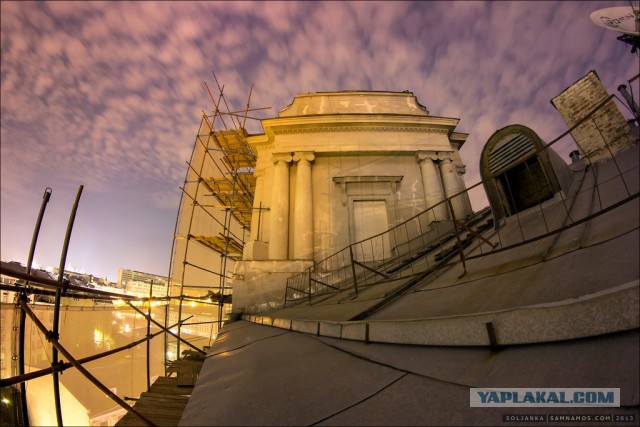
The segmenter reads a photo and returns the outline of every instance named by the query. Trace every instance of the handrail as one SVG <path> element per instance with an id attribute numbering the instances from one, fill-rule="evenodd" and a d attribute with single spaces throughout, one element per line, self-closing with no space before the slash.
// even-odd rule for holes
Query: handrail
<path id="1" fill-rule="evenodd" d="M 385 239 L 395 239 L 397 234 L 406 234 L 406 240 L 396 244 L 396 249 L 403 245 L 411 245 L 412 238 L 409 237 L 408 228 L 411 223 L 416 222 L 420 225 L 420 220 L 428 217 L 430 213 L 445 203 L 450 215 L 455 215 L 451 201 L 458 197 L 465 197 L 472 190 L 481 185 L 486 185 L 491 177 L 487 177 L 462 191 L 444 198 L 439 203 L 380 233 L 351 244 L 321 260 L 299 273 L 289 276 L 285 290 L 284 305 L 301 300 L 311 300 L 313 295 L 323 295 L 345 289 L 327 280 L 316 280 L 312 277 L 315 272 L 322 272 L 326 275 L 340 275 L 339 282 L 348 284 L 357 294 L 360 286 L 359 277 L 366 273 L 356 273 L 356 266 L 362 270 L 371 272 L 375 275 L 384 277 L 386 272 L 373 268 L 353 258 L 357 248 L 373 247 L 375 243 Z M 623 177 L 623 173 L 609 145 L 617 140 L 608 141 L 594 121 L 595 126 L 601 137 L 617 170 L 617 175 L 610 179 L 621 178 L 626 191 L 626 196 L 607 207 L 600 206 L 598 210 L 580 219 L 574 219 L 569 216 L 570 223 L 548 230 L 544 211 L 541 207 L 541 213 L 545 222 L 546 232 L 526 239 L 522 232 L 522 241 L 504 245 L 502 241 L 488 244 L 491 249 L 466 257 L 463 250 L 459 251 L 461 261 L 464 267 L 466 260 L 482 257 L 528 243 L 556 234 L 583 223 L 618 207 L 625 203 L 638 197 L 639 193 L 631 193 Z M 531 158 L 544 152 L 589 120 L 593 120 L 593 115 L 614 99 L 621 101 L 614 93 L 607 97 L 567 130 L 541 147 L 535 147 L 535 151 L 519 159 L 512 167 L 525 163 Z M 454 218 L 452 231 L 459 248 L 462 235 L 467 234 L 474 239 L 478 237 L 478 233 L 465 225 L 458 218 Z M 590 158 L 585 157 L 585 161 L 593 176 L 593 187 L 599 194 L 600 188 L 604 183 L 597 180 Z M 396 254 L 395 256 L 373 261 L 388 263 L 398 262 L 407 254 Z M 565 194 L 559 193 L 566 210 Z M 339 273 L 346 268 L 351 270 L 351 274 Z M 424 239 L 424 233 L 412 239 Z M 584 152 L 579 142 L 575 141 L 576 145 Z M 542 206 L 543 201 L 538 200 L 537 206 Z M 409 264 L 415 261 L 411 254 Z M 415 259 L 421 259 L 424 255 L 416 256 Z M 436 241 L 440 236 L 439 231 L 436 235 Z M 519 212 L 514 214 L 519 218 Z M 334 269 L 327 269 L 330 265 Z M 294 293 L 299 293 L 297 298 Z M 527 173 L 531 173 L 527 167 Z"/>

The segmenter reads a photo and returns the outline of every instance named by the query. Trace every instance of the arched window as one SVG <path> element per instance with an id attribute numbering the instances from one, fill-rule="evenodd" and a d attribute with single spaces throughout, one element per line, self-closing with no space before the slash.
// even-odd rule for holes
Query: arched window
<path id="1" fill-rule="evenodd" d="M 527 209 L 553 197 L 557 192 L 561 191 L 557 176 L 549 156 L 554 156 L 564 164 L 557 154 L 551 150 L 544 150 L 544 143 L 536 133 L 528 127 L 520 125 L 510 125 L 495 132 L 489 139 L 483 149 L 480 162 L 480 169 L 486 192 L 496 221 Z"/>

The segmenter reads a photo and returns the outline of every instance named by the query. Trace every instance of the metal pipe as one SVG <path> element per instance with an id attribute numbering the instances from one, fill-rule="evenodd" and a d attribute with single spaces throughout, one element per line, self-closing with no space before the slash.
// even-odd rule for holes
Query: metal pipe
<path id="1" fill-rule="evenodd" d="M 224 271 L 222 274 L 191 263 L 187 261 L 184 261 L 184 264 L 212 274 L 216 275 L 220 277 L 224 276 Z M 211 247 L 204 245 L 203 246 L 209 249 L 213 249 Z M 210 288 L 210 286 L 203 286 L 206 288 Z M 184 285 L 185 287 L 189 287 L 188 285 Z M 197 243 L 201 243 L 199 242 L 196 240 Z"/>
<path id="2" fill-rule="evenodd" d="M 125 300 L 137 300 L 140 298 L 133 296 L 103 291 L 72 285 L 61 285 L 57 280 L 45 278 L 21 272 L 0 266 L 0 274 L 36 283 L 42 287 L 56 289 L 66 288 L 68 290 L 73 290 L 85 293 Z M 163 298 L 155 298 L 159 300 Z M 141 300 L 147 300 L 145 298 Z"/>
<path id="3" fill-rule="evenodd" d="M 457 221 L 455 215 L 451 200 L 450 198 L 446 198 L 447 204 L 449 208 L 451 217 L 453 222 L 456 239 L 457 246 L 459 250 L 459 256 L 462 264 L 463 270 L 463 274 L 459 278 L 463 276 L 467 273 L 466 269 L 466 265 L 464 253 L 464 249 L 461 242 L 460 236 L 460 232 L 457 225 Z"/>
<path id="4" fill-rule="evenodd" d="M 622 96 L 626 101 L 629 107 L 632 111 L 637 121 L 639 119 L 640 115 L 640 108 L 633 98 L 629 93 L 627 90 L 627 86 L 625 85 L 619 85 L 617 89 L 621 94 Z"/>
<path id="5" fill-rule="evenodd" d="M 185 323 L 183 320 L 182 325 L 184 326 L 199 325 L 206 324 L 210 324 L 221 323 L 216 320 L 213 320 L 211 321 L 197 322 Z M 189 317 L 194 317 L 192 316 L 191 316 Z"/>
<path id="6" fill-rule="evenodd" d="M 150 339 L 146 340 L 146 355 L 147 359 L 146 363 L 147 385 L 147 391 L 150 392 L 150 385 L 151 387 L 150 380 Z M 150 336 L 150 329 L 151 307 L 151 301 L 148 301 L 148 313 L 149 317 L 147 319 L 147 331 L 146 336 L 149 338 Z M 150 283 L 149 298 L 151 299 L 153 295 L 153 278 Z"/>
<path id="7" fill-rule="evenodd" d="M 19 338 L 18 361 L 18 371 L 19 375 L 25 375 L 24 350 L 25 333 L 26 319 L 26 314 L 21 310 L 19 320 Z M 24 426 L 29 427 L 30 423 L 29 422 L 26 393 L 26 385 L 21 382 L 20 389 L 21 407 Z M 21 294 L 25 295 L 26 298 L 26 294 Z"/>
<path id="8" fill-rule="evenodd" d="M 311 275 L 309 271 L 308 282 L 308 298 L 310 304 L 311 302 L 311 285 L 312 287 Z M 286 297 L 286 292 L 285 294 L 285 299 Z"/>
<path id="9" fill-rule="evenodd" d="M 72 295 L 74 299 L 92 299 L 96 301 L 111 301 L 111 298 L 98 298 L 94 295 L 78 294 L 71 294 L 67 293 L 67 296 Z M 29 290 L 29 294 L 34 295 L 55 296 L 56 292 L 40 289 L 34 287 Z M 5 290 L 16 292 L 18 293 L 24 291 L 24 286 L 6 285 L 0 284 L 0 289 Z M 162 297 L 160 298 L 155 298 L 154 301 L 168 300 Z"/>
<path id="10" fill-rule="evenodd" d="M 231 225 L 232 212 L 231 210 L 234 206 L 234 200 L 236 192 L 236 183 L 237 177 L 234 173 L 234 178 L 232 190 L 232 194 L 230 208 L 225 213 L 225 243 L 224 254 L 221 255 L 222 259 L 221 273 L 219 281 L 219 293 L 222 301 L 223 299 L 223 294 L 226 283 L 225 280 L 227 264 L 230 237 L 229 237 Z M 219 326 L 222 321 L 224 302 L 218 306 L 218 318 Z"/>
<path id="11" fill-rule="evenodd" d="M 30 276 L 36 246 L 43 217 L 47 205 L 50 199 L 52 192 L 52 188 L 46 187 L 44 192 L 40 210 L 36 222 L 27 261 L 26 272 Z M 19 375 L 25 375 L 25 362 L 24 358 L 25 340 L 26 314 L 21 310 L 19 322 L 19 339 L 18 362 L 18 371 Z M 24 425 L 27 427 L 30 425 L 29 421 L 26 394 L 26 387 L 23 382 L 20 387 L 21 400 L 22 404 L 21 406 Z M 25 287 L 25 292 L 21 293 L 26 299 L 26 292 L 29 286 L 29 281 L 27 281 Z"/>
<path id="12" fill-rule="evenodd" d="M 182 342 L 202 354 L 206 354 L 204 351 L 194 346 L 186 340 L 175 334 L 169 330 L 166 330 L 167 333 L 173 336 L 178 339 L 178 342 Z M 151 322 L 155 324 L 155 325 L 164 329 L 164 327 L 149 316 L 146 316 L 145 313 L 140 310 L 134 306 L 130 303 L 129 304 L 130 306 L 139 313 L 144 316 L 149 318 Z M 180 321 L 178 325 L 179 326 L 184 322 Z"/>
<path id="13" fill-rule="evenodd" d="M 80 198 L 83 190 L 83 185 L 80 185 L 70 215 L 61 254 L 57 281 L 63 284 L 64 272 L 70 239 Z M 54 371 L 53 376 L 54 399 L 55 405 L 57 422 L 59 427 L 63 426 L 60 394 L 59 377 L 58 372 Z M 59 338 L 59 317 L 61 298 L 63 290 L 58 288 L 56 292 L 52 330 L 53 337 Z M 52 365 L 56 365 L 59 363 L 58 358 L 58 351 L 54 345 L 52 351 Z"/>
<path id="14" fill-rule="evenodd" d="M 259 204 L 258 216 L 258 220 L 256 236 L 257 237 L 256 240 L 260 241 L 260 228 L 262 209 L 262 201 L 260 201 Z"/>
<path id="15" fill-rule="evenodd" d="M 38 318 L 28 306 L 26 300 L 26 295 L 23 295 L 18 302 L 23 311 L 27 314 L 37 327 L 66 359 L 88 379 L 101 390 L 122 407 L 142 420 L 145 424 L 155 427 L 155 424 L 138 411 L 121 399 L 107 387 L 103 384 L 83 367 L 59 342 L 57 338 L 49 331 L 45 327 Z"/>
<path id="16" fill-rule="evenodd" d="M 246 121 L 247 115 L 247 113 L 249 110 L 250 101 L 253 87 L 253 84 L 251 84 L 251 85 L 247 102 L 245 111 L 244 113 L 244 117 L 241 128 L 244 129 Z M 231 114 L 232 114 L 232 112 L 228 113 Z"/>
<path id="17" fill-rule="evenodd" d="M 189 216 L 188 233 L 187 239 L 184 246 L 183 258 L 180 285 L 180 289 L 178 309 L 178 321 L 180 321 L 182 316 L 182 299 L 184 296 L 184 285 L 186 274 L 186 263 L 188 258 L 189 246 L 191 239 L 191 232 L 194 220 L 195 209 L 198 204 L 197 200 L 202 178 L 200 174 L 204 167 L 207 150 L 211 136 L 213 133 L 213 127 L 211 127 L 211 133 L 207 140 L 207 144 L 204 144 L 204 152 L 200 164 L 200 173 L 189 162 L 188 165 L 193 171 L 198 176 L 199 180 L 195 187 L 195 197 L 193 197 L 186 191 L 186 187 L 182 190 L 185 195 L 192 199 L 193 203 Z M 180 344 L 181 340 L 179 336 L 181 331 L 181 327 L 179 324 L 176 346 L 176 356 L 179 357 L 180 353 Z M 201 209 L 219 223 L 219 221 L 204 208 Z M 211 97 L 208 87 L 205 82 L 205 86 Z M 197 143 L 192 154 L 192 159 L 196 149 Z M 195 140 L 201 143 L 199 136 Z M 215 125 L 215 117 L 211 122 Z M 216 104 L 216 114 L 217 116 L 218 108 Z"/>
<path id="18" fill-rule="evenodd" d="M 184 197 L 184 193 L 181 192 L 174 227 L 174 231 L 172 237 L 172 241 L 171 252 L 169 260 L 169 266 L 167 278 L 167 283 L 166 296 L 170 298 L 173 275 L 173 269 L 174 257 L 177 249 L 176 242 L 176 238 L 181 217 Z M 164 334 L 163 338 L 163 354 L 164 375 L 167 376 L 167 362 L 166 357 L 168 350 L 168 341 L 167 334 Z M 164 325 L 168 324 L 169 312 L 170 303 L 165 306 L 164 313 Z M 199 137 L 197 136 L 195 140 L 188 165 L 192 162 Z M 186 189 L 189 176 L 189 169 L 187 169 L 183 185 Z M 203 119 L 201 122 L 200 128 L 202 129 L 204 122 L 209 123 L 203 110 Z"/>
<path id="19" fill-rule="evenodd" d="M 349 249 L 350 261 L 353 279 L 354 285 L 355 294 L 357 295 L 358 293 L 358 287 L 356 273 L 354 260 L 353 251 L 353 244 L 349 245 Z"/>

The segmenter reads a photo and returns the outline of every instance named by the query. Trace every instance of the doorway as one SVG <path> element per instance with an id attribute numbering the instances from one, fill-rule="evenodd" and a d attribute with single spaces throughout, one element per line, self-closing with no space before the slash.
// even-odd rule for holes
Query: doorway
<path id="1" fill-rule="evenodd" d="M 389 227 L 387 204 L 386 200 L 353 200 L 352 211 L 352 242 L 359 242 L 363 240 L 387 231 Z M 381 260 L 390 255 L 389 234 L 383 234 L 383 235 L 365 242 L 354 247 L 354 255 L 358 261 L 366 262 L 368 261 Z"/>

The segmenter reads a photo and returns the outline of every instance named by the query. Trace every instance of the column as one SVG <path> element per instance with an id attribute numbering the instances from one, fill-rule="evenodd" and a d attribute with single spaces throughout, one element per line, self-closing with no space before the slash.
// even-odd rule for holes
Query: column
<path id="1" fill-rule="evenodd" d="M 439 173 L 436 165 L 434 161 L 437 157 L 436 153 L 418 152 L 416 156 L 421 171 L 425 196 L 426 209 L 436 206 L 429 215 L 430 221 L 438 221 L 448 219 L 448 211 L 445 203 L 437 204 L 444 200 L 444 195 Z"/>
<path id="2" fill-rule="evenodd" d="M 294 215 L 293 259 L 313 260 L 313 225 L 312 192 L 311 163 L 315 157 L 313 152 L 296 152 L 292 159 L 297 162 Z"/>
<path id="3" fill-rule="evenodd" d="M 274 164 L 270 210 L 270 233 L 268 254 L 270 260 L 286 260 L 288 255 L 289 202 L 289 164 L 292 160 L 292 156 L 288 153 L 279 153 L 273 155 L 272 160 Z"/>
<path id="4" fill-rule="evenodd" d="M 251 231 L 250 240 L 255 241 L 260 240 L 260 234 L 262 234 L 262 220 L 265 213 L 266 204 L 262 202 L 263 197 L 264 177 L 264 169 L 255 169 L 253 175 L 255 176 L 256 180 L 253 202 L 253 208 L 251 222 Z M 260 209 L 261 201 L 262 203 L 262 211 Z"/>
<path id="5" fill-rule="evenodd" d="M 466 190 L 466 186 L 463 175 L 464 175 L 466 171 L 466 167 L 463 165 L 457 165 L 456 170 L 457 168 L 458 186 L 460 192 Z M 469 197 L 469 192 L 464 192 L 466 193 L 462 196 L 462 201 L 464 208 L 464 215 L 467 216 L 472 215 L 473 211 Z"/>
<path id="6" fill-rule="evenodd" d="M 443 185 L 446 197 L 450 199 L 454 214 L 456 219 L 462 221 L 466 216 L 464 203 L 463 199 L 466 195 L 461 195 L 451 198 L 460 191 L 457 169 L 450 158 L 445 157 L 440 163 L 440 173 L 441 171 Z"/>

